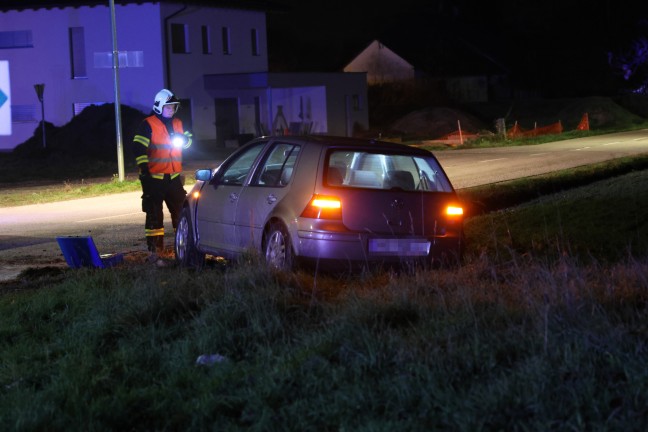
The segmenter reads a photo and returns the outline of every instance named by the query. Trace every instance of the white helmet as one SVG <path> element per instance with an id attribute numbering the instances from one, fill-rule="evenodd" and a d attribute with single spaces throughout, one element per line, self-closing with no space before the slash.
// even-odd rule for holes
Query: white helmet
<path id="1" fill-rule="evenodd" d="M 171 105 L 169 104 L 179 105 L 180 103 L 179 101 L 172 92 L 166 89 L 162 89 L 156 94 L 153 106 L 153 111 L 157 114 L 162 114 L 162 110 L 165 105 Z"/>

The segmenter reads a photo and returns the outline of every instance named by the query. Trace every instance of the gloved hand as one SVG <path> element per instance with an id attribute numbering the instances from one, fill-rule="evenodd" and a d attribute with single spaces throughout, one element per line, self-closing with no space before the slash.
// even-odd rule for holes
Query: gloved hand
<path id="1" fill-rule="evenodd" d="M 189 148 L 192 144 L 193 139 L 191 138 L 193 137 L 192 133 L 188 131 L 184 131 L 184 134 L 186 138 L 186 141 L 183 147 L 183 149 Z"/>
<path id="2" fill-rule="evenodd" d="M 150 172 L 148 166 L 148 164 L 144 163 L 139 165 L 138 164 L 140 173 L 139 174 L 139 178 L 141 182 L 145 181 L 149 179 L 150 179 Z"/>

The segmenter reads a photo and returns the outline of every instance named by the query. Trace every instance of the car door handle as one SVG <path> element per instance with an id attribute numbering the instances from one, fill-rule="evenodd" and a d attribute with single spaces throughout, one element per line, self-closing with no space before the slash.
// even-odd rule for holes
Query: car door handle
<path id="1" fill-rule="evenodd" d="M 273 194 L 271 194 L 267 196 L 266 200 L 268 204 L 272 204 L 276 202 L 277 201 L 277 197 Z"/>
<path id="2" fill-rule="evenodd" d="M 234 193 L 230 193 L 229 198 L 230 202 L 234 202 L 238 200 L 238 194 Z"/>

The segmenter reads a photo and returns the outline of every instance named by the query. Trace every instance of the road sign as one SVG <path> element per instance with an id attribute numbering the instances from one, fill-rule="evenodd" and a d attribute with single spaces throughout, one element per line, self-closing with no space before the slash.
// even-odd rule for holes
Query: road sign
<path id="1" fill-rule="evenodd" d="M 9 61 L 0 61 L 0 135 L 11 135 L 11 125 L 10 92 L 9 67 Z"/>

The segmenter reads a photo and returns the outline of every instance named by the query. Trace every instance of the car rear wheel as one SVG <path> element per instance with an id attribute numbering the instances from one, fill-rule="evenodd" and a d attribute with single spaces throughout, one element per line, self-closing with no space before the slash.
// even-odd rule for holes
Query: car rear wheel
<path id="1" fill-rule="evenodd" d="M 266 232 L 264 243 L 264 255 L 266 263 L 271 267 L 280 270 L 292 270 L 293 267 L 294 257 L 289 235 L 285 227 L 279 223 L 272 223 Z"/>
<path id="2" fill-rule="evenodd" d="M 182 211 L 176 231 L 175 240 L 175 251 L 176 261 L 183 267 L 200 269 L 204 266 L 205 258 L 205 254 L 197 250 L 194 241 L 189 209 L 186 206 Z"/>

